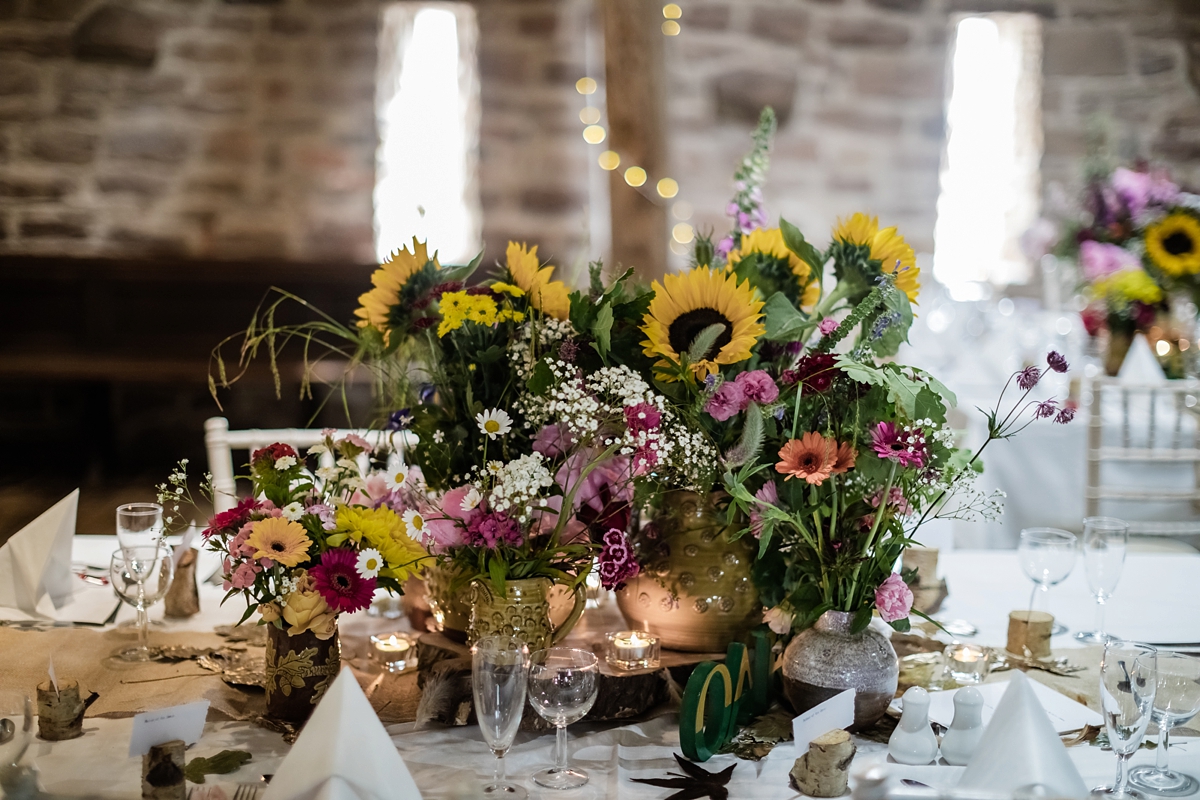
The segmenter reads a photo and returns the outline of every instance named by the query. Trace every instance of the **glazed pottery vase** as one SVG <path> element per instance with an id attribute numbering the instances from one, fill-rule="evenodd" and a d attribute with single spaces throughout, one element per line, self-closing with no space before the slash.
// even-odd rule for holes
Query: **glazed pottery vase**
<path id="1" fill-rule="evenodd" d="M 754 540 L 748 537 L 732 542 L 727 539 L 739 526 L 727 527 L 712 503 L 713 497 L 706 498 L 692 492 L 674 491 L 667 495 L 658 514 L 652 520 L 659 541 L 644 560 L 644 570 L 617 592 L 618 606 L 633 628 L 657 634 L 664 649 L 698 652 L 724 652 L 730 642 L 746 635 L 750 629 L 762 622 L 761 607 L 750 573 L 754 555 Z"/>
<path id="2" fill-rule="evenodd" d="M 782 673 L 784 693 L 796 712 L 801 713 L 848 689 L 856 690 L 854 731 L 864 730 L 882 717 L 894 696 L 898 684 L 899 668 L 898 657 L 887 636 L 870 626 L 858 633 L 849 632 L 854 614 L 829 610 L 820 617 L 814 626 L 797 634 L 784 651 Z"/>
<path id="3" fill-rule="evenodd" d="M 451 568 L 435 565 L 425 568 L 425 579 L 427 590 L 429 607 L 439 631 L 450 639 L 461 643 L 466 641 L 469 627 L 471 606 L 469 601 L 470 589 L 461 583 L 457 592 L 452 591 L 452 584 L 458 575 Z"/>
<path id="4" fill-rule="evenodd" d="M 1134 339 L 1134 332 L 1126 331 L 1110 330 L 1107 348 L 1104 355 L 1104 366 L 1106 375 L 1113 377 L 1117 376 Z"/>
<path id="5" fill-rule="evenodd" d="M 531 651 L 543 649 L 557 643 L 570 632 L 582 614 L 586 603 L 586 591 L 582 584 L 568 595 L 572 601 L 571 612 L 556 626 L 551 612 L 552 582 L 546 578 L 529 578 L 506 581 L 504 594 L 497 593 L 489 581 L 476 580 L 471 586 L 470 620 L 468 642 L 472 644 L 485 636 L 501 634 L 514 636 L 524 641 Z"/>
<path id="6" fill-rule="evenodd" d="M 327 639 L 319 639 L 311 630 L 294 636 L 269 623 L 265 657 L 266 717 L 271 720 L 299 725 L 307 721 L 326 690 L 339 673 L 341 665 L 338 633 Z"/>

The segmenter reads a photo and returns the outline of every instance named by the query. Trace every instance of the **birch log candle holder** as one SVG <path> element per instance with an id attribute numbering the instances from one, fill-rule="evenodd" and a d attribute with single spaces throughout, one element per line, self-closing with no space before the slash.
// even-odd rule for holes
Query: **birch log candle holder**
<path id="1" fill-rule="evenodd" d="M 37 687 L 36 694 L 38 717 L 38 733 L 40 738 L 47 741 L 60 741 L 81 737 L 84 715 L 87 705 L 81 696 L 80 688 L 77 681 L 62 681 L 57 688 L 49 680 Z"/>
<path id="2" fill-rule="evenodd" d="M 1045 659 L 1051 656 L 1050 638 L 1054 623 L 1054 617 L 1048 612 L 1019 610 L 1010 612 L 1006 649 L 1010 654 L 1036 659 Z"/>
<path id="3" fill-rule="evenodd" d="M 164 613 L 166 617 L 179 619 L 191 617 L 199 612 L 199 599 L 196 575 L 198 551 L 187 546 L 176 565 L 174 577 L 164 599 Z"/>
<path id="4" fill-rule="evenodd" d="M 794 788 L 806 795 L 816 798 L 839 797 L 847 793 L 849 768 L 857 749 L 846 730 L 832 730 L 813 740 L 807 753 L 797 760 L 790 774 Z"/>
<path id="5" fill-rule="evenodd" d="M 142 797 L 146 800 L 186 800 L 185 759 L 185 742 L 177 739 L 153 746 L 149 750 L 143 757 L 142 778 Z"/>

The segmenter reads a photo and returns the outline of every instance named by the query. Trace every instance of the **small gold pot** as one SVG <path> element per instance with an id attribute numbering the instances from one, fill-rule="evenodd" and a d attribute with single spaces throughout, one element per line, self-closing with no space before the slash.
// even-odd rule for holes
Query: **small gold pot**
<path id="1" fill-rule="evenodd" d="M 452 592 L 451 585 L 457 576 L 454 570 L 434 564 L 425 568 L 425 579 L 428 595 L 428 603 L 435 621 L 440 631 L 452 641 L 466 642 L 470 619 L 470 605 L 466 598 L 470 593 L 462 591 Z"/>
<path id="2" fill-rule="evenodd" d="M 532 651 L 546 648 L 557 643 L 570 632 L 583 613 L 586 603 L 586 591 L 582 583 L 567 597 L 572 598 L 571 610 L 563 621 L 556 625 L 553 619 L 551 604 L 553 583 L 547 578 L 530 578 L 506 581 L 504 594 L 500 595 L 489 582 L 478 580 L 472 584 L 469 636 L 468 642 L 473 643 L 485 636 L 501 634 L 514 636 L 523 640 Z"/>

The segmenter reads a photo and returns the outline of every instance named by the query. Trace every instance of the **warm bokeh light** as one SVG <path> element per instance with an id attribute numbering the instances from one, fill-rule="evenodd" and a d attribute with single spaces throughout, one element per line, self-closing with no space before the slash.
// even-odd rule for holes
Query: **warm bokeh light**
<path id="1" fill-rule="evenodd" d="M 662 23 L 662 33 L 667 36 L 675 36 L 679 34 L 681 30 L 679 23 L 673 20 L 667 20 Z"/>
<path id="2" fill-rule="evenodd" d="M 1186 339 L 1180 339 L 1178 342 L 1178 346 L 1181 352 L 1188 350 L 1190 346 L 1190 342 Z"/>
<path id="3" fill-rule="evenodd" d="M 694 229 L 689 223 L 677 223 L 672 230 L 672 236 L 674 240 L 682 244 L 687 244 L 693 241 L 694 237 Z"/>
<path id="4" fill-rule="evenodd" d="M 616 169 L 620 163 L 620 158 L 619 154 L 611 150 L 606 150 L 599 155 L 598 162 L 601 168 L 610 171 Z"/>
<path id="5" fill-rule="evenodd" d="M 583 130 L 583 137 L 589 144 L 597 144 L 605 140 L 606 132 L 602 126 L 596 125 L 590 125 Z"/>
<path id="6" fill-rule="evenodd" d="M 1156 353 L 1160 356 L 1166 356 L 1170 353 L 1171 345 L 1167 340 L 1159 340 L 1155 346 Z"/>
<path id="7" fill-rule="evenodd" d="M 664 198 L 673 198 L 678 194 L 679 188 L 678 184 L 673 178 L 663 178 L 657 182 L 657 191 L 660 196 Z"/>
<path id="8" fill-rule="evenodd" d="M 672 205 L 672 214 L 677 219 L 685 221 L 691 219 L 693 212 L 693 208 L 691 204 L 685 201 L 678 201 Z"/>
<path id="9" fill-rule="evenodd" d="M 598 108 L 587 106 L 580 111 L 579 117 L 581 122 L 587 125 L 597 124 L 602 116 Z"/>
<path id="10" fill-rule="evenodd" d="M 647 181 L 647 173 L 642 167 L 634 166 L 627 169 L 624 176 L 628 185 L 635 187 L 640 187 Z"/>
<path id="11" fill-rule="evenodd" d="M 597 90 L 597 83 L 592 77 L 582 77 L 576 83 L 576 88 L 577 92 L 583 95 L 589 95 L 594 94 Z"/>
<path id="12" fill-rule="evenodd" d="M 670 3 L 663 6 L 663 16 L 667 19 L 672 20 L 676 20 L 680 18 L 682 14 L 682 9 L 677 3 Z"/>
<path id="13" fill-rule="evenodd" d="M 683 256 L 688 255 L 689 250 L 688 246 L 680 243 L 672 239 L 669 243 L 669 246 L 672 252 L 678 255 Z"/>

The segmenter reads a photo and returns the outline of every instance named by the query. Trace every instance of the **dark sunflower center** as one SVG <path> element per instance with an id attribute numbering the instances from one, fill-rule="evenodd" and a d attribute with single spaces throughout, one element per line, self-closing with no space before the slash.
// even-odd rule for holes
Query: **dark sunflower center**
<path id="1" fill-rule="evenodd" d="M 721 324 L 725 328 L 702 358 L 710 359 L 732 340 L 733 325 L 721 312 L 710 308 L 698 308 L 686 312 L 677 317 L 668 327 L 668 340 L 673 350 L 680 354 L 687 352 L 697 336 L 705 329 L 714 324 Z"/>
<path id="2" fill-rule="evenodd" d="M 271 543 L 271 549 L 275 552 L 283 552 L 287 549 L 282 542 L 275 541 Z"/>
<path id="3" fill-rule="evenodd" d="M 1195 244 L 1190 235 L 1182 231 L 1176 231 L 1165 237 L 1162 241 L 1163 248 L 1169 253 L 1176 256 L 1190 254 L 1195 250 Z"/>
<path id="4" fill-rule="evenodd" d="M 339 574 L 334 577 L 334 581 L 338 588 L 342 590 L 348 590 L 350 587 L 350 582 L 347 576 Z"/>

